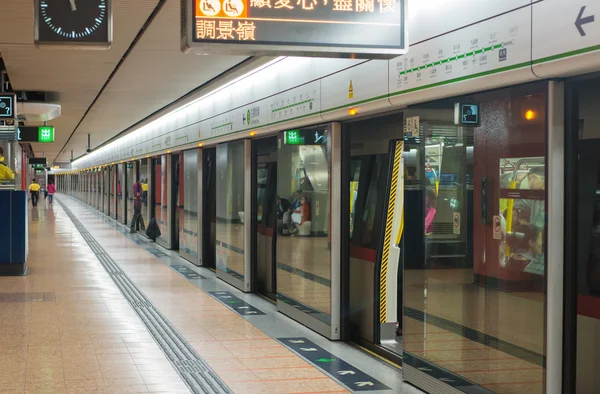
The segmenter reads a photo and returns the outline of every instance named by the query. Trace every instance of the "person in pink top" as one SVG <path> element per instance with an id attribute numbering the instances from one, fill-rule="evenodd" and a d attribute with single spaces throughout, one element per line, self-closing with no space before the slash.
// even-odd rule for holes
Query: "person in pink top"
<path id="1" fill-rule="evenodd" d="M 56 192 L 56 188 L 52 181 L 49 181 L 49 184 L 47 188 L 49 204 L 52 204 L 53 200 L 53 196 Z"/>

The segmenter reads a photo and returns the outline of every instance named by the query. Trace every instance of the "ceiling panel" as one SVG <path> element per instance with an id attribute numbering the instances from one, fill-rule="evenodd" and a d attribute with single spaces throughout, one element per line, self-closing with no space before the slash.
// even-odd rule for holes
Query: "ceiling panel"
<path id="1" fill-rule="evenodd" d="M 200 56 L 189 54 L 183 54 L 180 50 L 180 2 L 176 0 L 168 0 L 167 2 L 143 36 L 83 122 L 77 133 L 92 134 L 92 146 L 96 146 L 110 138 L 117 132 L 121 132 L 156 111 L 167 105 L 245 59 L 244 57 L 228 56 Z"/>
<path id="2" fill-rule="evenodd" d="M 114 35 L 112 47 L 107 51 L 36 49 L 33 45 L 33 0 L 21 1 L 0 1 L 0 52 L 6 65 L 12 85 L 15 90 L 33 90 L 59 93 L 62 115 L 49 123 L 56 127 L 56 142 L 52 144 L 33 144 L 34 152 L 44 153 L 49 160 L 68 161 L 73 149 L 75 158 L 84 153 L 87 146 L 87 133 L 91 134 L 92 147 L 97 146 L 134 124 L 244 60 L 244 57 L 183 55 L 180 51 L 179 37 L 180 27 L 180 0 L 166 0 L 162 8 L 84 118 L 86 112 L 146 21 L 157 6 L 159 0 L 113 0 Z M 62 149 L 72 132 L 81 123 L 67 145 Z"/>

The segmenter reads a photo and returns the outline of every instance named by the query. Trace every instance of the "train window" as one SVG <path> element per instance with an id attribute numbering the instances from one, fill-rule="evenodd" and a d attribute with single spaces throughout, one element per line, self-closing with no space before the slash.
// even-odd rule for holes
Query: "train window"
<path id="1" fill-rule="evenodd" d="M 266 166 L 261 168 L 258 168 L 257 173 L 257 204 L 256 202 L 257 210 L 257 223 L 261 223 L 265 212 L 264 202 L 265 204 L 265 191 L 267 183 L 267 170 Z"/>
<path id="2" fill-rule="evenodd" d="M 600 122 L 598 116 L 600 108 L 600 78 L 584 81 L 579 87 L 579 142 L 577 152 L 578 161 L 577 190 L 566 191 L 573 194 L 577 204 L 577 264 L 577 303 L 576 330 L 577 334 L 576 377 L 576 392 L 584 394 L 599 392 L 600 386 L 600 330 L 600 155 Z M 574 220 L 565 216 L 566 220 Z"/>
<path id="3" fill-rule="evenodd" d="M 351 243 L 355 246 L 376 250 L 378 246 L 379 225 L 382 219 L 383 201 L 386 189 L 388 159 L 389 155 L 385 154 L 380 154 L 351 160 L 356 163 L 355 168 L 359 179 L 353 178 L 351 182 L 351 227 Z"/>
<path id="4" fill-rule="evenodd" d="M 331 257 L 329 240 L 330 220 L 331 143 L 328 138 L 326 145 L 296 145 L 283 143 L 284 139 L 280 136 L 277 160 L 277 195 L 283 205 L 288 206 L 287 212 L 281 212 L 277 219 L 278 226 L 277 251 L 277 286 L 278 298 L 286 302 L 294 302 L 305 306 L 301 310 L 330 325 L 331 307 Z"/>
<path id="5" fill-rule="evenodd" d="M 244 152 L 245 142 L 242 140 L 218 145 L 216 153 L 216 165 L 217 175 L 216 184 L 218 197 L 216 203 L 217 216 L 216 225 L 216 243 L 217 247 L 216 256 L 216 268 L 240 280 L 244 280 L 245 274 L 244 256 L 245 248 L 244 220 L 251 220 L 246 214 L 249 207 L 245 207 L 244 194 L 245 171 Z"/>

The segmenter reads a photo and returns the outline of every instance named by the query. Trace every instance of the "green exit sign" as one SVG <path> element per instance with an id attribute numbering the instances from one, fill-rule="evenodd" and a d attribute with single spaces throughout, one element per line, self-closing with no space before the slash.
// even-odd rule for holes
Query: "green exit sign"
<path id="1" fill-rule="evenodd" d="M 296 130 L 292 130 L 284 131 L 284 144 L 289 145 L 327 145 L 327 135 L 326 130 L 318 129 L 298 129 Z"/>
<path id="2" fill-rule="evenodd" d="M 304 139 L 301 135 L 300 130 L 288 130 L 290 131 L 285 131 L 284 138 L 284 144 L 293 145 L 303 145 L 304 143 Z"/>
<path id="3" fill-rule="evenodd" d="M 43 143 L 50 143 L 54 142 L 54 127 L 52 126 L 42 126 L 38 127 L 38 142 Z"/>

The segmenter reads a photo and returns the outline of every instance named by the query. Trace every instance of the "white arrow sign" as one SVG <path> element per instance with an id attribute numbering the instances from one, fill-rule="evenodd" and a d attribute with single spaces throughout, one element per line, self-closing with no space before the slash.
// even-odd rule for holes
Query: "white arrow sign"
<path id="1" fill-rule="evenodd" d="M 315 348 L 300 348 L 300 350 L 310 352 L 317 351 L 317 349 Z"/>
<path id="2" fill-rule="evenodd" d="M 241 306 L 239 307 L 237 308 L 239 309 L 249 309 L 249 306 Z"/>
<path id="3" fill-rule="evenodd" d="M 255 314 L 258 312 L 254 311 L 249 311 L 244 314 Z"/>
<path id="4" fill-rule="evenodd" d="M 305 343 L 303 340 L 291 340 L 288 342 L 296 344 Z"/>
<path id="5" fill-rule="evenodd" d="M 221 294 L 226 294 L 226 292 L 217 292 L 216 294 L 223 295 Z"/>
<path id="6" fill-rule="evenodd" d="M 218 297 L 221 298 L 226 299 L 233 298 L 230 296 L 220 296 L 222 297 Z"/>
<path id="7" fill-rule="evenodd" d="M 367 382 L 356 382 L 355 384 L 359 386 L 359 387 L 370 386 L 374 386 L 374 383 L 369 381 Z"/>
<path id="8" fill-rule="evenodd" d="M 355 371 L 354 371 L 348 370 L 350 371 L 338 371 L 338 374 L 341 375 L 354 375 L 355 373 Z"/>

